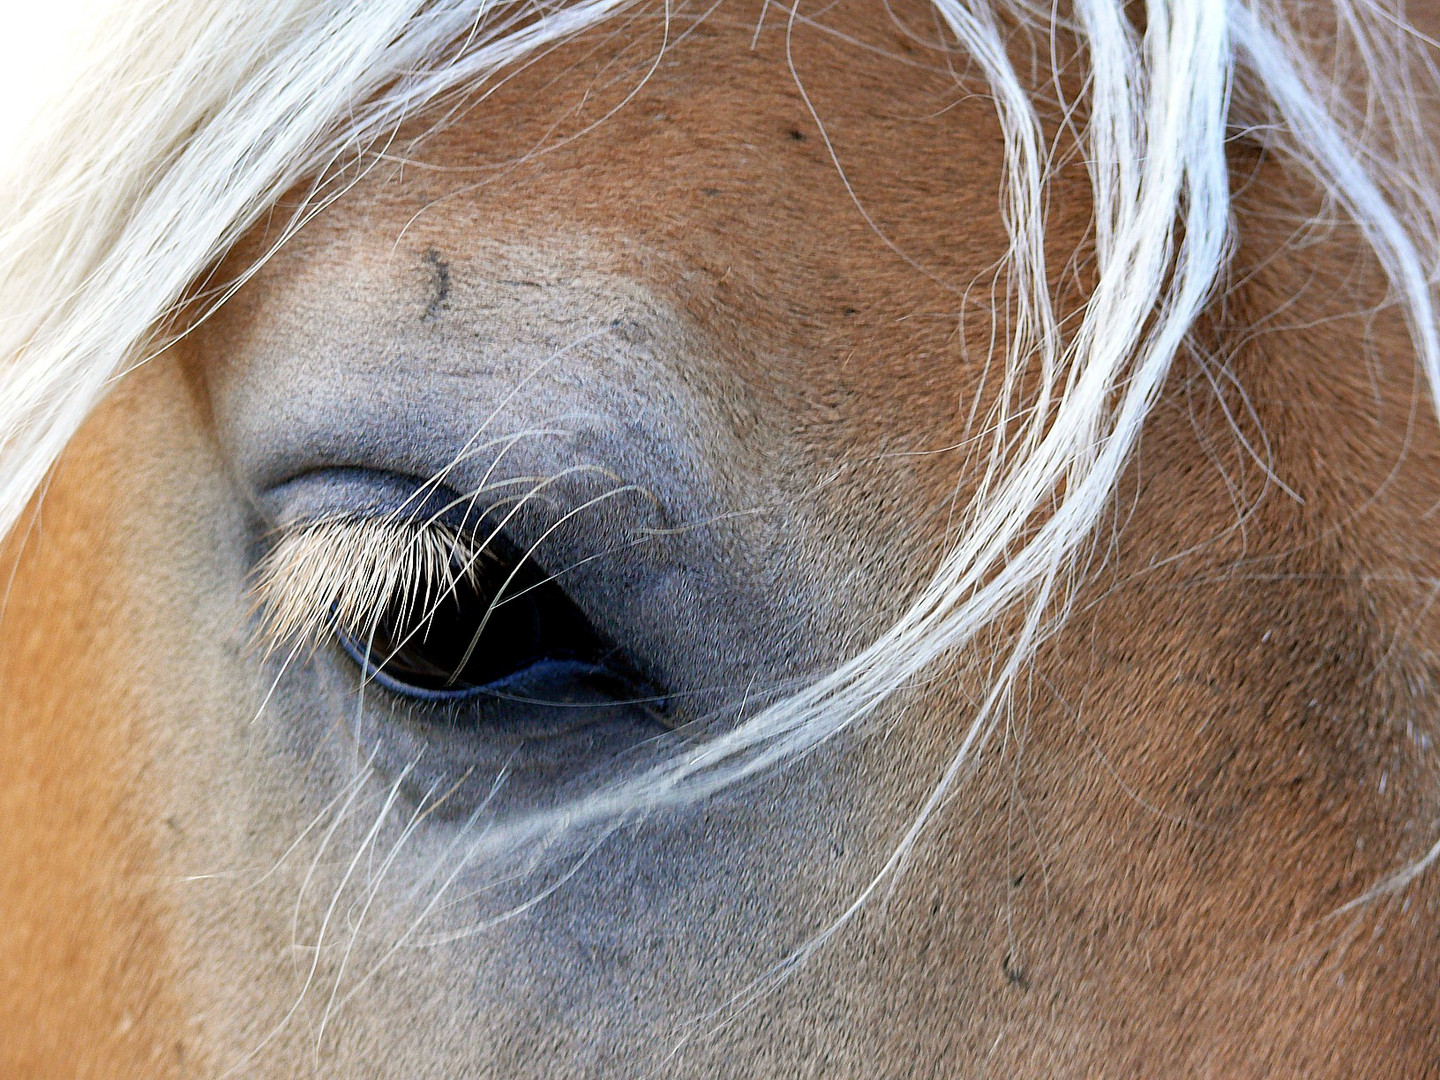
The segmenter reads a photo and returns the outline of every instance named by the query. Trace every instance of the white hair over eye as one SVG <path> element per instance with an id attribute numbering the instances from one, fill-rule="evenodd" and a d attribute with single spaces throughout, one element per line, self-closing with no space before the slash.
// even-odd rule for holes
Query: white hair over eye
<path id="1" fill-rule="evenodd" d="M 707 794 L 802 754 L 859 722 L 938 659 L 960 655 L 1004 614 L 1019 626 L 989 674 L 985 696 L 957 734 L 952 761 L 875 881 L 895 868 L 964 765 L 979 751 L 1037 643 L 1056 627 L 1080 563 L 1171 366 L 1226 270 L 1232 242 L 1227 141 L 1239 125 L 1315 183 L 1359 228 L 1388 277 L 1433 392 L 1440 384 L 1434 285 L 1440 223 L 1433 156 L 1413 95 L 1382 94 L 1380 81 L 1436 89 L 1436 71 L 1390 5 L 1334 0 L 1319 6 L 1351 64 L 1345 82 L 1321 65 L 1296 30 L 1310 5 L 1217 0 L 1076 0 L 1061 12 L 1023 0 L 933 0 L 939 18 L 988 84 L 1005 138 L 1005 178 L 1000 204 L 1008 234 L 1009 330 L 993 439 L 953 545 L 907 611 L 862 651 L 808 686 L 673 758 L 571 804 L 485 835 L 489 845 L 615 822 Z M 588 0 L 562 5 L 455 0 L 182 0 L 121 8 L 97 31 L 95 53 L 53 114 L 51 129 L 0 194 L 0 529 L 12 529 L 58 455 L 114 378 L 161 346 L 177 303 L 282 194 L 298 187 L 307 194 L 284 235 L 337 195 L 404 119 L 458 91 L 471 92 L 504 67 L 639 5 L 639 0 Z M 1096 277 L 1078 322 L 1061 333 L 1043 252 L 1051 152 L 1020 43 L 1031 40 L 1042 58 L 1053 26 L 1080 44 L 1085 80 L 1065 107 L 1077 118 L 1093 195 Z"/>

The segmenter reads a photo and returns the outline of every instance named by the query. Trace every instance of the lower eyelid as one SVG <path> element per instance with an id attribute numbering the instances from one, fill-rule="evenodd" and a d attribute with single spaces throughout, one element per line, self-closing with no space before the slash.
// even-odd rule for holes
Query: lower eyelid
<path id="1" fill-rule="evenodd" d="M 592 689 L 597 677 L 615 679 L 615 673 L 595 665 L 546 658 L 484 686 L 455 691 L 430 691 L 398 683 L 368 662 L 356 643 L 337 633 L 338 642 L 365 678 L 392 694 L 419 705 L 448 710 L 438 715 L 444 729 L 480 729 L 488 739 L 535 741 L 561 739 L 623 719 L 628 725 L 643 724 L 651 739 L 677 727 L 668 714 L 668 701 L 662 696 L 637 690 L 611 697 Z"/>
<path id="2" fill-rule="evenodd" d="M 401 696 L 435 702 L 449 702 L 462 701 L 485 695 L 487 687 L 465 687 L 452 690 L 434 690 L 403 683 L 388 676 L 380 665 L 375 663 L 369 651 L 361 647 L 343 630 L 336 628 L 333 635 L 343 650 L 363 672 L 367 680 L 371 680 L 388 690 Z"/>
<path id="3" fill-rule="evenodd" d="M 537 696 L 536 679 L 544 679 L 554 683 L 600 677 L 615 678 L 615 673 L 600 665 L 578 661 L 542 658 L 527 666 L 484 685 L 451 690 L 434 690 L 402 683 L 388 676 L 367 652 L 348 635 L 337 631 L 336 638 L 342 649 L 370 679 L 386 689 L 405 697 L 434 702 L 453 702 L 487 698 L 522 705 L 552 708 L 595 708 L 595 702 L 560 701 Z M 664 698 L 652 694 L 643 703 L 663 705 Z M 612 704 L 628 704 L 632 702 L 616 702 Z"/>

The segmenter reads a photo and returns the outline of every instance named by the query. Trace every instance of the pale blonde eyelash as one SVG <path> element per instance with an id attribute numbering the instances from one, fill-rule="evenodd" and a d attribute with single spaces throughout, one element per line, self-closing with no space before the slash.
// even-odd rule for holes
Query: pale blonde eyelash
<path id="1" fill-rule="evenodd" d="M 397 612 L 402 622 L 421 625 L 439 601 L 465 584 L 477 585 L 477 567 L 484 553 L 470 536 L 438 521 L 403 521 L 392 517 L 367 518 L 345 515 L 315 519 L 286 527 L 277 542 L 257 565 L 253 593 L 261 614 L 259 637 L 267 652 L 283 647 L 313 650 L 338 629 L 358 642 L 370 639 L 380 618 L 398 601 L 406 606 Z"/>

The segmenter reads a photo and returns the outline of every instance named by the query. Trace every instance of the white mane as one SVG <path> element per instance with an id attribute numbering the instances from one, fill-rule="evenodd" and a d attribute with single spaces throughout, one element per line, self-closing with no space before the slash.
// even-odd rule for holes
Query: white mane
<path id="1" fill-rule="evenodd" d="M 940 17 L 989 83 L 1007 145 L 1005 215 L 1013 335 L 1004 345 L 1005 384 L 991 428 L 996 434 L 954 545 L 908 612 L 862 652 L 808 687 L 668 762 L 568 806 L 562 818 L 519 822 L 484 843 L 512 843 L 559 826 L 597 825 L 703 795 L 802 754 L 863 719 L 937 660 L 973 646 L 1003 613 L 1022 613 L 1019 633 L 990 676 L 988 694 L 957 740 L 952 761 L 885 870 L 896 865 L 961 768 L 983 745 L 1018 673 L 1056 622 L 1070 584 L 1179 349 L 1227 269 L 1232 233 L 1226 143 L 1238 122 L 1314 180 L 1359 226 L 1389 278 L 1433 391 L 1440 387 L 1440 353 L 1433 281 L 1440 245 L 1440 197 L 1413 86 L 1438 82 L 1391 7 L 1339 0 L 1325 6 L 1354 62 L 1346 86 L 1312 60 L 1291 22 L 1299 5 L 1193 0 L 1147 3 L 1141 36 L 1120 0 L 1075 0 L 1064 27 L 1084 45 L 1088 77 L 1076 106 L 1093 189 L 1097 279 L 1078 328 L 1062 335 L 1044 262 L 1049 145 L 1002 19 L 1048 28 L 1054 12 L 1024 0 L 933 0 Z M 29 165 L 0 195 L 0 357 L 0 531 L 12 528 L 70 437 L 118 374 L 144 357 L 182 296 L 284 192 L 309 181 L 309 212 L 343 190 L 342 180 L 408 116 L 518 60 L 637 4 L 639 0 L 585 0 L 565 6 L 512 7 L 485 0 L 193 0 L 118 14 L 101 32 L 89 81 L 73 87 Z"/>

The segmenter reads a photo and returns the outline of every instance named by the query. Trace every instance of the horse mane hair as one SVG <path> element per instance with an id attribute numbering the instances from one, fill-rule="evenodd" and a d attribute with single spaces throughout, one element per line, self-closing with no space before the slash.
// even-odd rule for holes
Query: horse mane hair
<path id="1" fill-rule="evenodd" d="M 1061 14 L 1032 0 L 931 0 L 942 22 L 990 86 L 1007 151 L 1001 207 L 1008 234 L 1009 323 L 999 421 L 956 541 L 903 615 L 859 653 L 805 687 L 675 757 L 566 805 L 562 818 L 518 821 L 486 834 L 489 845 L 619 820 L 697 798 L 804 754 L 861 721 L 941 659 L 975 646 L 1004 613 L 1016 615 L 1018 630 L 990 669 L 985 696 L 958 736 L 951 760 L 876 882 L 898 864 L 959 773 L 979 753 L 1024 666 L 1054 627 L 1142 426 L 1193 326 L 1224 280 L 1234 241 L 1226 144 L 1239 126 L 1313 184 L 1360 229 L 1407 319 L 1417 358 L 1440 402 L 1440 348 L 1433 283 L 1440 243 L 1439 172 L 1415 101 L 1440 86 L 1435 68 L 1396 11 L 1379 0 L 1326 0 L 1322 19 L 1351 64 L 1326 66 L 1298 29 L 1305 5 L 1257 0 L 1149 0 L 1141 29 L 1124 0 L 1074 0 Z M 406 118 L 640 2 L 636 0 L 517 5 L 481 0 L 184 0 L 137 11 L 125 4 L 99 28 L 88 73 L 53 106 L 42 135 L 0 191 L 0 533 L 14 528 L 63 448 L 115 378 L 159 349 L 187 292 L 283 194 L 300 186 L 306 197 L 283 231 L 287 237 L 335 196 Z M 1043 254 L 1050 147 L 1010 31 L 1019 22 L 1045 37 L 1058 25 L 1082 47 L 1086 78 L 1073 108 L 1093 191 L 1096 280 L 1076 326 L 1062 333 Z"/>

